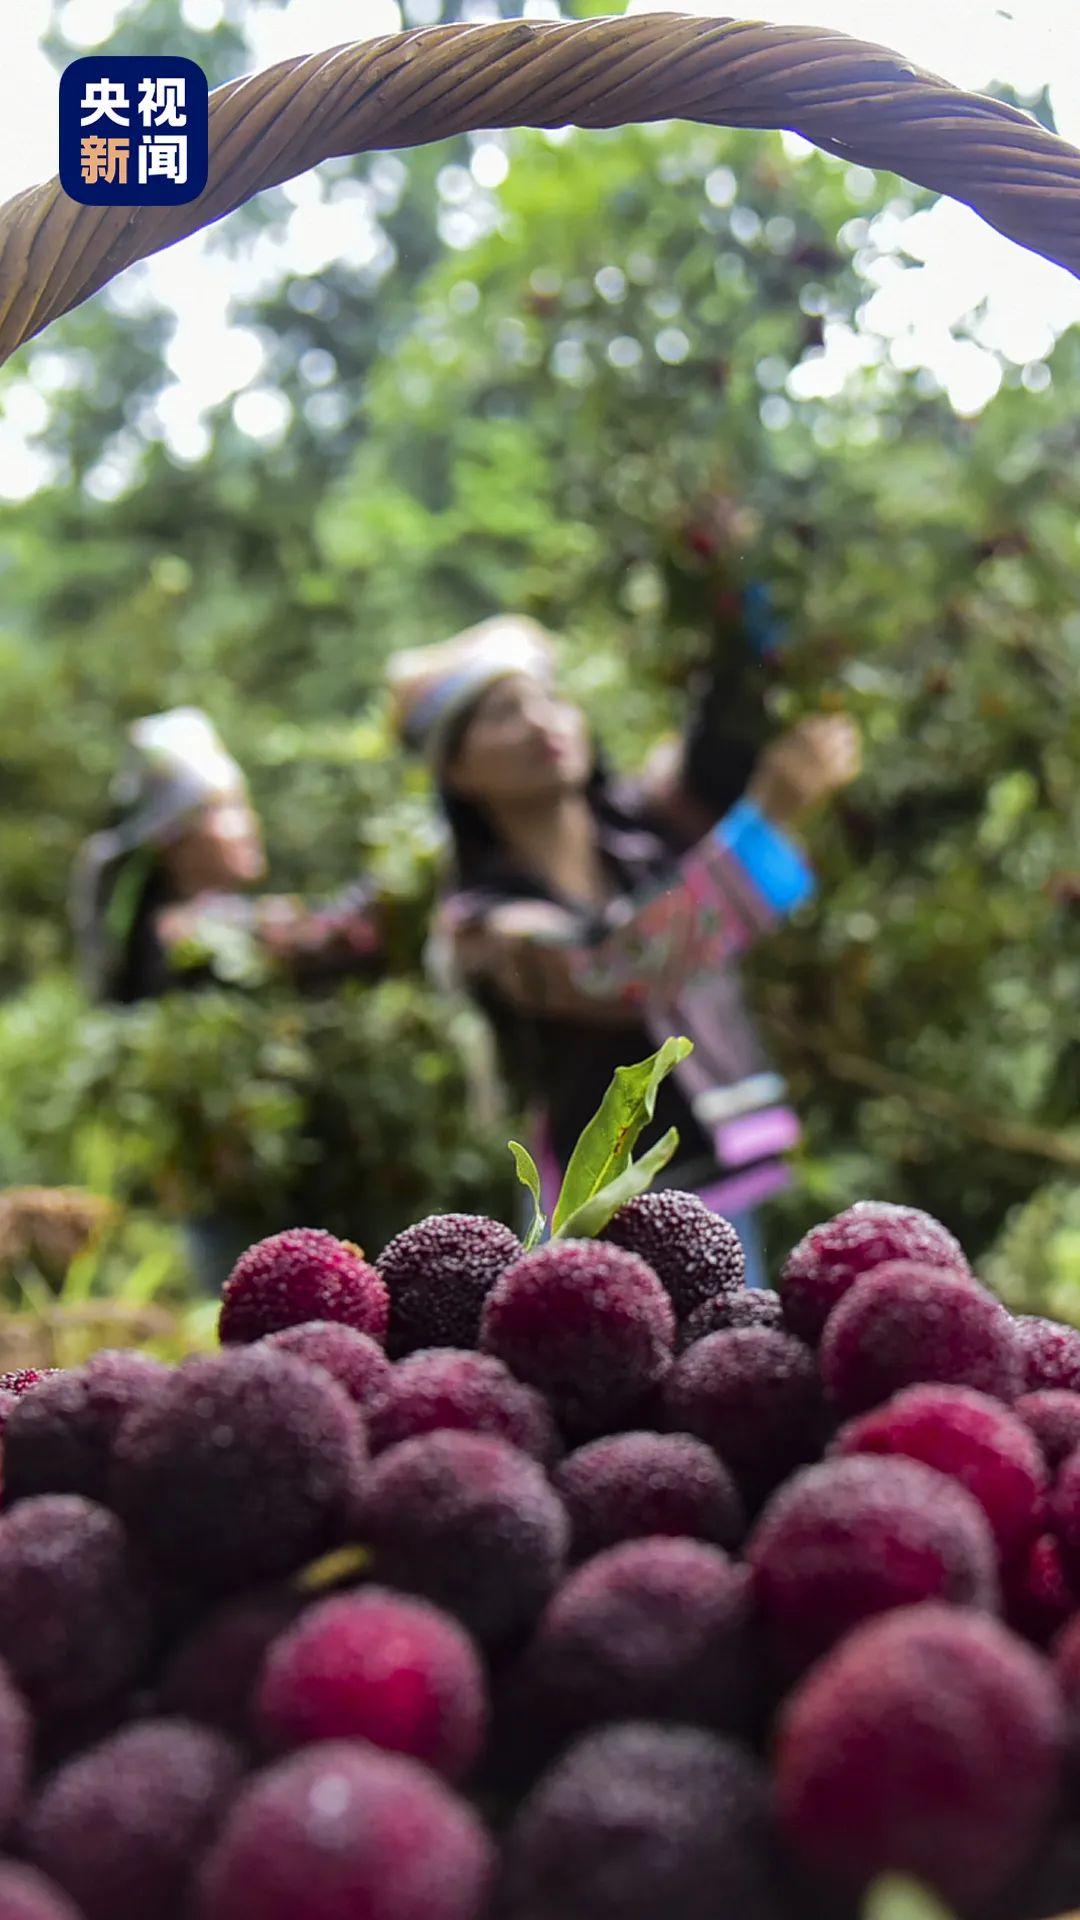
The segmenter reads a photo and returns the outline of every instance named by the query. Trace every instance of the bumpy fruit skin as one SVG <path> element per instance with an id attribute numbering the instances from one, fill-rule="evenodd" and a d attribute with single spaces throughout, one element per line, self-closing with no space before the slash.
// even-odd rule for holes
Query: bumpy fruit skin
<path id="1" fill-rule="evenodd" d="M 501 1913 L 511 1920 L 676 1920 L 773 1920 L 776 1912 L 768 1862 L 776 1846 L 769 1822 L 765 1784 L 752 1760 L 733 1743 L 695 1728 L 628 1722 L 593 1733 L 577 1742 L 538 1783 L 520 1810 L 508 1838 Z"/>
<path id="2" fill-rule="evenodd" d="M 390 1294 L 389 1352 L 396 1357 L 420 1349 L 442 1346 L 468 1348 L 477 1345 L 481 1313 L 486 1296 L 505 1269 L 522 1254 L 521 1241 L 503 1224 L 484 1216 L 454 1213 L 432 1216 L 405 1229 L 388 1244 L 376 1264 Z"/>
<path id="3" fill-rule="evenodd" d="M 750 1537 L 745 1553 L 755 1576 L 756 1598 L 779 1671 L 798 1673 L 869 1616 L 933 1599 L 994 1611 L 998 1601 L 996 1550 L 986 1517 L 971 1495 L 956 1483 L 919 1462 L 902 1458 L 855 1457 L 826 1461 L 796 1474 L 772 1499 Z"/>
<path id="4" fill-rule="evenodd" d="M 1054 1668 L 1065 1705 L 1071 1757 L 1074 1773 L 1080 1761 L 1080 1614 L 1076 1614 L 1065 1626 L 1056 1641 L 1053 1650 Z"/>
<path id="5" fill-rule="evenodd" d="M 205 1868 L 200 1920 L 344 1920 L 480 1920 L 494 1865 L 491 1844 L 470 1807 L 416 1762 L 355 1743 L 326 1742 L 291 1756 L 253 1778 L 237 1802 Z"/>
<path id="6" fill-rule="evenodd" d="M 32 1720 L 27 1705 L 15 1686 L 6 1666 L 0 1664 L 0 1839 L 7 1834 L 21 1809 L 30 1768 L 33 1732 Z"/>
<path id="7" fill-rule="evenodd" d="M 399 1361 L 392 1371 L 380 1404 L 371 1415 L 369 1431 L 373 1454 L 406 1440 L 439 1429 L 491 1434 L 546 1463 L 555 1459 L 560 1445 L 553 1418 L 543 1395 L 519 1381 L 492 1355 L 444 1347 L 418 1351 Z"/>
<path id="8" fill-rule="evenodd" d="M 697 1436 L 718 1452 L 752 1505 L 757 1503 L 795 1468 L 819 1454 L 826 1427 L 826 1416 L 813 1355 L 791 1335 L 754 1327 L 715 1333 L 696 1342 L 682 1354 L 665 1381 L 662 1404 L 665 1426 Z"/>
<path id="9" fill-rule="evenodd" d="M 782 1828 L 807 1864 L 841 1885 L 859 1889 L 881 1872 L 911 1874 L 965 1911 L 994 1895 L 1046 1835 L 1054 1811 L 1064 1759 L 1064 1716 L 1047 1662 L 998 1623 L 948 1607 L 911 1608 L 866 1625 L 811 1673 L 788 1702 L 781 1720 L 776 1761 L 777 1805 Z"/>
<path id="10" fill-rule="evenodd" d="M 385 1585 L 421 1595 L 455 1615 L 486 1645 L 509 1640 L 533 1623 L 562 1573 L 570 1531 L 564 1508 L 536 1461 L 492 1436 L 443 1431 L 407 1440 L 380 1457 L 373 1465 L 363 1505 L 362 1536 L 373 1548 L 375 1576 Z"/>
<path id="11" fill-rule="evenodd" d="M 43 1381 L 54 1376 L 60 1370 L 51 1368 L 40 1369 L 30 1368 L 11 1370 L 0 1374 L 0 1391 L 12 1393 L 18 1396 L 31 1391 Z"/>
<path id="12" fill-rule="evenodd" d="M 55 1879 L 89 1920 L 178 1920 L 185 1911 L 192 1873 L 211 1841 L 241 1780 L 240 1755 L 221 1734 L 178 1719 L 133 1724 L 65 1765 L 48 1780 L 29 1817 L 25 1837 L 28 1856 Z"/>
<path id="13" fill-rule="evenodd" d="M 641 1256 L 655 1272 L 672 1299 L 678 1319 L 682 1319 L 702 1303 L 717 1295 L 734 1293 L 743 1287 L 746 1260 L 739 1237 L 731 1222 L 711 1212 L 697 1195 L 672 1188 L 640 1195 L 619 1208 L 600 1238 Z"/>
<path id="14" fill-rule="evenodd" d="M 1036 1316 L 1018 1316 L 1015 1322 L 1016 1335 L 1023 1356 L 1024 1368 L 1024 1384 L 1022 1390 L 1029 1393 L 1044 1389 L 1080 1392 L 1080 1330 L 1048 1319 Z"/>
<path id="15" fill-rule="evenodd" d="M 752 1701 L 755 1670 L 751 1580 L 746 1570 L 717 1548 L 699 1541 L 657 1536 L 623 1543 L 592 1558 L 568 1577 L 545 1608 L 525 1659 L 526 1684 L 539 1723 L 560 1736 L 625 1717 L 683 1721 L 731 1731 L 743 1725 Z"/>
<path id="16" fill-rule="evenodd" d="M 1070 1453 L 1080 1446 L 1080 1394 L 1058 1389 L 1037 1389 L 1022 1396 L 1014 1403 L 1013 1412 L 1034 1435 L 1052 1477 Z"/>
<path id="17" fill-rule="evenodd" d="M 264 1344 L 272 1350 L 283 1352 L 324 1370 L 342 1386 L 351 1400 L 368 1413 L 382 1397 L 390 1378 L 391 1366 L 381 1346 L 371 1337 L 339 1322 L 312 1321 L 282 1329 L 265 1337 Z"/>
<path id="18" fill-rule="evenodd" d="M 1022 1869 L 995 1900 L 982 1910 L 979 1920 L 1062 1920 L 1080 1910 L 1080 1827 L 1069 1823 L 1067 1813 L 1064 1822 L 1056 1827 L 1040 1845 L 1036 1857 L 1025 1860 Z"/>
<path id="19" fill-rule="evenodd" d="M 940 1223 L 919 1209 L 877 1201 L 862 1201 L 809 1231 L 791 1252 L 781 1272 L 779 1285 L 786 1323 L 793 1333 L 812 1344 L 817 1342 L 832 1311 L 853 1284 L 878 1265 L 897 1260 L 912 1260 L 970 1278 L 970 1269 L 959 1243 Z"/>
<path id="20" fill-rule="evenodd" d="M 555 1241 L 524 1255 L 504 1272 L 485 1302 L 481 1326 L 481 1346 L 501 1359 L 519 1378 L 545 1392 L 566 1429 L 582 1434 L 606 1431 L 630 1414 L 663 1378 L 670 1364 L 676 1324 L 670 1299 L 649 1265 L 635 1253 L 596 1241 Z"/>
<path id="21" fill-rule="evenodd" d="M 269 1647 L 292 1624 L 299 1607 L 299 1598 L 286 1588 L 274 1586 L 237 1596 L 206 1613 L 174 1650 L 164 1670 L 156 1696 L 159 1712 L 182 1716 L 244 1740 L 250 1736 L 250 1702 Z"/>
<path id="22" fill-rule="evenodd" d="M 257 1686 L 255 1720 L 272 1746 L 281 1749 L 335 1739 L 365 1740 L 382 1749 L 408 1755 L 454 1781 L 466 1775 L 479 1757 L 487 1723 L 486 1679 L 475 1645 L 457 1622 L 428 1603 L 376 1588 L 334 1597 L 312 1607 L 270 1648 Z"/>
<path id="23" fill-rule="evenodd" d="M 7 1502 L 43 1493 L 76 1493 L 99 1502 L 107 1502 L 112 1448 L 123 1420 L 152 1397 L 169 1372 L 164 1365 L 139 1353 L 102 1351 L 83 1366 L 48 1376 L 21 1398 L 4 1431 L 4 1491 Z"/>
<path id="24" fill-rule="evenodd" d="M 63 1892 L 34 1868 L 10 1861 L 0 1861 L 0 1920 L 82 1920 L 76 1909 Z"/>
<path id="25" fill-rule="evenodd" d="M 1017 1397 L 1023 1385 L 1022 1361 L 1012 1320 L 1000 1303 L 981 1287 L 917 1263 L 902 1261 L 881 1267 L 855 1283 L 830 1318 L 819 1348 L 820 1372 L 828 1397 L 845 1417 L 867 1410 L 908 1386 L 932 1382 L 969 1387 L 1009 1403 Z"/>
<path id="26" fill-rule="evenodd" d="M 784 1320 L 780 1295 L 771 1289 L 743 1289 L 727 1294 L 719 1294 L 697 1306 L 680 1326 L 677 1338 L 677 1348 L 680 1353 L 690 1345 L 714 1332 L 753 1327 L 762 1327 L 772 1331 L 784 1331 Z"/>
<path id="27" fill-rule="evenodd" d="M 868 1454 L 897 1455 L 918 1460 L 960 1482 L 985 1511 L 1003 1562 L 1020 1552 L 1036 1531 L 1040 1501 L 1048 1476 L 1038 1447 L 1028 1429 L 998 1401 L 967 1388 L 929 1385 L 908 1388 L 880 1407 L 850 1422 L 838 1435 L 831 1450 L 841 1456 Z"/>
<path id="28" fill-rule="evenodd" d="M 1046 1503 L 1049 1528 L 1060 1541 L 1066 1576 L 1072 1588 L 1080 1590 L 1080 1447 L 1066 1457 L 1059 1470 L 1057 1478 Z"/>
<path id="29" fill-rule="evenodd" d="M 194 1358 L 173 1371 L 155 1398 L 126 1421 L 116 1443 L 112 1492 L 115 1505 L 165 1575 L 208 1592 L 237 1588 L 287 1573 L 339 1541 L 353 1511 L 363 1476 L 367 1448 L 360 1413 L 341 1387 L 318 1368 L 260 1345 Z"/>
<path id="30" fill-rule="evenodd" d="M 1003 1569 L 1004 1608 L 1007 1621 L 1015 1630 L 1040 1646 L 1047 1646 L 1077 1610 L 1077 1598 L 1066 1577 L 1059 1541 L 1049 1534 L 1039 1534 Z"/>
<path id="31" fill-rule="evenodd" d="M 688 1435 L 632 1432 L 603 1437 L 572 1452 L 554 1473 L 554 1483 L 565 1504 L 571 1521 L 573 1557 L 580 1560 L 627 1540 L 650 1535 L 671 1535 L 706 1540 L 727 1548 L 735 1547 L 745 1531 L 745 1515 L 739 1493 L 731 1474 L 708 1446 Z"/>
<path id="32" fill-rule="evenodd" d="M 238 1259 L 223 1287 L 218 1331 L 221 1344 L 251 1343 L 285 1327 L 318 1321 L 341 1322 L 382 1342 L 387 1334 L 389 1299 L 379 1272 L 365 1261 L 355 1247 L 320 1229 L 296 1228 L 273 1235 L 249 1247 Z"/>
<path id="33" fill-rule="evenodd" d="M 38 1714 L 48 1717 L 92 1708 L 112 1698 L 137 1677 L 146 1656 L 149 1639 L 149 1607 L 143 1578 L 122 1525 L 113 1513 L 76 1495 L 45 1495 L 26 1500 L 0 1516 L 0 1659 L 5 1661 L 18 1688 Z"/>

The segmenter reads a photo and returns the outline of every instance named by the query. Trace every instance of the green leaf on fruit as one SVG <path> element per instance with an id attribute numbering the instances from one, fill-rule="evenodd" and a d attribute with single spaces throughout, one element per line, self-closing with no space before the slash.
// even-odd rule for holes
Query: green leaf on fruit
<path id="1" fill-rule="evenodd" d="M 647 1191 L 658 1173 L 670 1162 L 679 1144 L 679 1134 L 677 1128 L 671 1128 L 637 1161 L 632 1161 L 626 1170 L 580 1207 L 564 1223 L 560 1236 L 568 1238 L 583 1238 L 594 1237 L 603 1231 L 617 1210 L 628 1201 Z"/>
<path id="2" fill-rule="evenodd" d="M 693 1043 L 685 1037 L 672 1037 L 653 1055 L 637 1065 L 617 1068 L 598 1112 L 581 1134 L 568 1164 L 552 1220 L 552 1237 L 567 1237 L 569 1222 L 579 1218 L 587 1203 L 597 1199 L 631 1167 L 633 1150 L 645 1125 L 653 1118 L 659 1087 L 668 1074 L 693 1051 Z"/>
<path id="3" fill-rule="evenodd" d="M 953 1920 L 952 1915 L 933 1893 L 916 1881 L 903 1876 L 888 1875 L 875 1882 L 867 1895 L 863 1909 L 862 1920 Z"/>
<path id="4" fill-rule="evenodd" d="M 516 1171 L 519 1179 L 532 1195 L 534 1202 L 534 1216 L 523 1243 L 526 1251 L 532 1250 L 541 1238 L 546 1222 L 541 1205 L 541 1183 L 538 1169 L 532 1157 L 522 1145 L 514 1140 L 507 1143 L 515 1162 Z"/>

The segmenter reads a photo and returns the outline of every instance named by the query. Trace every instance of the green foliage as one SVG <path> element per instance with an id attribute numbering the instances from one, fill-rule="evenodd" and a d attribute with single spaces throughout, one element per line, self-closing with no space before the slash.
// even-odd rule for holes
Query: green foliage
<path id="1" fill-rule="evenodd" d="M 169 328 L 138 270 L 51 329 L 0 373 L 0 400 L 29 377 L 44 402 L 57 479 L 9 515 L 0 565 L 0 860 L 5 906 L 0 932 L 0 1163 L 5 1181 L 82 1181 L 177 1218 L 222 1211 L 262 1229 L 294 1206 L 371 1244 L 432 1205 L 515 1206 L 505 1133 L 466 1101 L 476 1032 L 416 977 L 441 844 L 423 775 L 393 752 L 379 693 L 386 655 L 506 605 L 534 613 L 566 633 L 566 679 L 598 721 L 615 764 L 629 766 L 683 714 L 692 671 L 730 643 L 729 595 L 749 578 L 767 581 L 793 639 L 771 681 L 732 654 L 732 708 L 764 696 L 769 727 L 822 704 L 847 707 L 864 727 L 867 770 L 848 800 L 812 831 L 820 903 L 756 954 L 749 969 L 767 1043 L 786 1069 L 808 1133 L 792 1194 L 773 1207 L 773 1246 L 861 1194 L 908 1199 L 940 1213 L 1013 1299 L 1048 1298 L 1080 1317 L 1074 1190 L 1080 1155 L 1080 943 L 1076 940 L 1080 629 L 1074 593 L 1080 501 L 1080 340 L 1064 336 L 1047 371 L 1006 367 L 1002 390 L 976 422 L 958 419 L 924 376 L 904 373 L 873 334 L 870 300 L 883 272 L 917 271 L 899 250 L 900 218 L 926 195 L 764 135 L 668 124 L 606 133 L 510 136 L 508 179 L 495 191 L 469 185 L 470 141 L 327 163 L 317 174 L 326 201 L 349 198 L 373 235 L 369 263 L 283 277 L 233 305 L 266 354 L 256 383 L 283 394 L 292 414 L 272 451 L 240 432 L 227 399 L 208 413 L 206 458 L 174 459 L 159 434 Z M 138 713 L 184 700 L 207 707 L 246 768 L 267 830 L 274 884 L 320 894 L 373 870 L 392 915 L 392 980 L 299 1000 L 276 988 L 186 995 L 124 1015 L 88 1010 L 72 985 L 64 906 L 75 847 L 99 823 L 123 725 Z M 296 208 L 276 189 L 213 230 L 214 253 L 237 260 Z M 228 0 L 222 25 L 183 42 L 217 81 L 241 69 L 242 0 Z M 164 0 L 132 0 L 121 31 L 145 49 L 173 16 Z M 856 367 L 839 394 L 815 391 L 823 340 L 848 342 Z M 715 507 L 733 489 L 753 515 L 734 552 L 714 535 Z"/>
<path id="2" fill-rule="evenodd" d="M 371 383 L 371 434 L 322 506 L 318 536 L 387 626 L 438 628 L 509 600 L 570 633 L 568 675 L 620 759 L 631 761 L 678 708 L 693 665 L 731 641 L 726 600 L 747 579 L 765 580 L 793 638 L 764 696 L 773 726 L 823 704 L 853 711 L 864 729 L 867 766 L 856 790 L 813 835 L 821 905 L 756 954 L 749 969 L 767 1035 L 788 1071 L 809 1131 L 799 1183 L 773 1213 L 779 1246 L 832 1206 L 871 1192 L 915 1201 L 942 1215 L 979 1257 L 1007 1213 L 1057 1169 L 1080 1167 L 1075 860 L 1080 712 L 1073 580 L 1078 488 L 1075 425 L 1063 400 L 1080 379 L 1077 338 L 1062 338 L 1043 391 L 1006 368 L 1003 390 L 975 423 L 957 418 L 925 378 L 903 377 L 857 319 L 899 216 L 922 196 L 813 154 L 787 161 L 776 138 L 669 127 L 565 139 L 519 138 L 496 233 L 431 275 L 411 334 Z M 815 398 L 812 379 L 822 337 L 838 334 L 872 350 L 840 394 Z M 713 511 L 732 489 L 754 516 L 735 556 L 712 531 Z"/>
<path id="3" fill-rule="evenodd" d="M 540 1173 L 531 1154 L 517 1141 L 509 1141 L 509 1150 L 513 1158 L 517 1176 L 532 1198 L 534 1205 L 533 1216 L 524 1238 L 525 1251 L 529 1251 L 538 1244 L 546 1226 L 546 1218 L 542 1211 L 541 1202 L 542 1194 Z"/>
<path id="4" fill-rule="evenodd" d="M 56 975 L 12 998 L 0 1014 L 0 1161 L 10 1184 L 76 1182 L 178 1222 L 221 1214 L 236 1222 L 240 1243 L 300 1219 L 358 1239 L 376 1252 L 409 1221 L 442 1206 L 476 1209 L 511 1205 L 511 1182 L 499 1175 L 502 1134 L 460 1124 L 468 1102 L 473 1015 L 444 1005 L 413 979 L 390 979 L 373 988 L 349 984 L 329 998 L 303 1001 L 287 994 L 250 995 L 222 990 L 177 995 L 122 1011 L 89 1010 L 67 980 Z"/>
<path id="5" fill-rule="evenodd" d="M 1080 1289 L 1076 1283 L 1080 1266 L 1080 1181 L 1052 1183 L 1039 1189 L 1028 1202 L 1012 1211 L 986 1265 L 986 1277 L 1008 1304 L 1020 1309 L 1080 1324 Z"/>

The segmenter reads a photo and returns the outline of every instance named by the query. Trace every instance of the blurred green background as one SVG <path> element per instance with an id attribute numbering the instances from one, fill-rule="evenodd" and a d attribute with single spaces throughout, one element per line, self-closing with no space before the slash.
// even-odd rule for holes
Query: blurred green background
<path id="1" fill-rule="evenodd" d="M 1080 605 L 1080 334 L 1069 330 L 1036 366 L 1003 360 L 1000 390 L 976 417 L 960 417 L 927 372 L 895 363 L 865 309 L 903 249 L 902 220 L 930 197 L 781 139 L 670 123 L 603 134 L 485 136 L 324 165 L 301 195 L 267 192 L 213 234 L 217 258 L 234 259 L 345 200 L 372 237 L 366 263 L 278 270 L 233 298 L 232 318 L 261 344 L 259 431 L 229 397 L 210 409 L 196 457 L 171 452 L 160 429 L 172 322 L 135 271 L 25 349 L 0 376 L 0 408 L 30 383 L 45 402 L 37 435 L 54 475 L 4 515 L 0 552 L 0 985 L 0 1187 L 74 1185 L 119 1203 L 66 1283 L 75 1300 L 181 1298 L 189 1279 L 174 1221 L 223 1213 L 249 1238 L 307 1212 L 374 1252 L 407 1221 L 435 1208 L 512 1208 L 508 1137 L 519 1121 L 476 1111 L 477 1023 L 424 984 L 419 954 L 441 846 L 423 776 L 394 753 L 379 692 L 385 655 L 509 606 L 567 633 L 570 679 L 617 763 L 629 767 L 684 714 L 688 678 L 722 628 L 734 576 L 714 533 L 716 502 L 732 489 L 757 517 L 745 569 L 768 584 L 791 633 L 772 718 L 842 704 L 864 727 L 865 776 L 814 837 L 821 904 L 756 955 L 748 969 L 766 1040 L 788 1074 L 807 1130 L 794 1188 L 769 1214 L 770 1245 L 781 1252 L 811 1222 L 864 1195 L 915 1202 L 941 1217 L 1006 1297 L 1080 1318 Z M 206 707 L 250 775 L 277 886 L 323 893 L 372 872 L 393 912 L 393 976 L 314 997 L 244 979 L 119 1013 L 88 1008 L 74 979 L 64 906 L 73 851 L 99 823 L 124 723 L 146 711 L 188 701 Z M 240 4 L 212 29 L 180 28 L 175 5 L 148 0 L 125 9 L 110 50 L 186 52 L 219 84 L 247 66 Z M 25 1238 L 4 1258 L 11 1311 L 63 1284 Z M 823 345 L 862 343 L 840 392 L 814 391 Z M 57 66 L 77 52 L 54 34 Z"/>

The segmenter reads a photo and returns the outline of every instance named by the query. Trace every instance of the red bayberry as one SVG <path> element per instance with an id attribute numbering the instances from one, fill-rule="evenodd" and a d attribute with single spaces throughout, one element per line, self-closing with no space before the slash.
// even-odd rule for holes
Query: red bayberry
<path id="1" fill-rule="evenodd" d="M 1064 1753 L 1064 1724 L 1059 1696 L 1046 1662 L 998 1623 L 952 1608 L 921 1606 L 866 1624 L 811 1673 L 785 1706 L 775 1764 L 779 1815 L 789 1839 L 808 1864 L 834 1882 L 856 1890 L 883 1872 L 911 1874 L 965 1909 L 999 1890 L 1047 1832 L 1057 1796 Z"/>
<path id="2" fill-rule="evenodd" d="M 958 1243 L 941 1224 L 919 1209 L 877 1201 L 862 1201 L 809 1231 L 790 1254 L 779 1279 L 786 1323 L 797 1336 L 816 1343 L 833 1308 L 855 1282 L 877 1266 L 897 1259 L 914 1260 L 968 1277 L 971 1271 Z"/>
<path id="3" fill-rule="evenodd" d="M 1015 1400 L 1022 1386 L 1022 1364 L 1012 1320 L 998 1301 L 981 1287 L 915 1262 L 899 1261 L 879 1268 L 854 1284 L 830 1318 L 820 1348 L 821 1375 L 829 1398 L 841 1413 L 849 1416 L 879 1404 L 906 1386 L 931 1382 L 970 1387 L 1005 1401 Z"/>
<path id="4" fill-rule="evenodd" d="M 309 1609 L 269 1650 L 257 1688 L 256 1721 L 279 1748 L 333 1739 L 365 1740 L 378 1747 L 411 1756 L 453 1780 L 468 1772 L 479 1755 L 487 1717 L 485 1677 L 476 1649 L 460 1624 L 428 1603 L 371 1587 L 362 1592 L 333 1597 Z"/>
<path id="5" fill-rule="evenodd" d="M 998 1600 L 995 1545 L 984 1512 L 965 1489 L 920 1462 L 901 1458 L 857 1457 L 827 1461 L 796 1474 L 770 1501 L 749 1540 L 745 1553 L 754 1572 L 758 1604 L 779 1666 L 790 1673 L 807 1666 L 868 1616 L 925 1600 L 941 1600 L 993 1610 Z"/>
<path id="6" fill-rule="evenodd" d="M 253 1245 L 237 1261 L 223 1288 L 218 1334 L 222 1344 L 250 1343 L 285 1327 L 317 1321 L 338 1321 L 382 1341 L 388 1328 L 389 1304 L 386 1288 L 377 1271 L 366 1262 L 355 1247 L 320 1229 L 296 1228 L 276 1234 Z"/>

